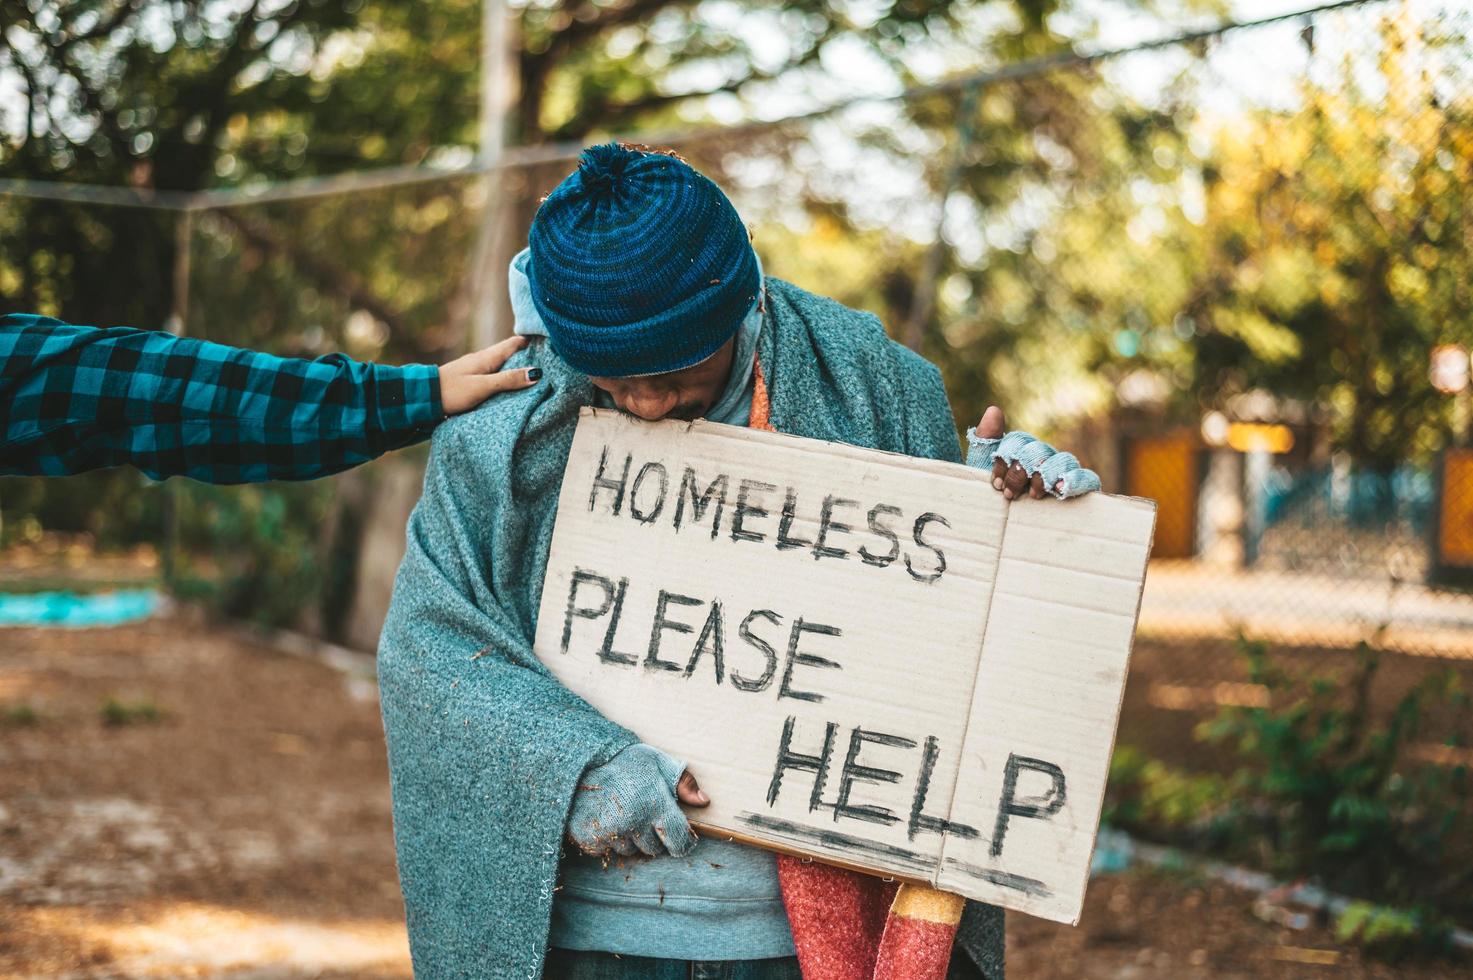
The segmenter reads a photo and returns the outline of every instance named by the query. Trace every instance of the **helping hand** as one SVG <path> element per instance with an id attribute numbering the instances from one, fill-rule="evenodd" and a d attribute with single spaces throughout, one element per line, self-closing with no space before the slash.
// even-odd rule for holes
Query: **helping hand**
<path id="1" fill-rule="evenodd" d="M 696 836 L 676 801 L 692 806 L 707 806 L 709 799 L 683 764 L 651 746 L 640 744 L 627 747 L 606 764 L 586 770 L 575 793 L 568 821 L 568 836 L 586 854 L 601 856 L 616 854 L 624 856 L 670 854 L 681 857 L 696 845 Z"/>
<path id="2" fill-rule="evenodd" d="M 494 394 L 524 389 L 536 383 L 542 374 L 539 368 L 528 368 L 503 371 L 502 366 L 514 354 L 526 346 L 527 338 L 515 336 L 481 350 L 465 355 L 442 366 L 439 370 L 442 408 L 446 415 L 460 414 L 477 407 Z"/>

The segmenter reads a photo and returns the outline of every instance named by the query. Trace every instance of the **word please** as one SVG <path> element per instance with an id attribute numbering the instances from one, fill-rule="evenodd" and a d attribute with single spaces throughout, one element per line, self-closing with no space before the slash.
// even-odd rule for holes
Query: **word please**
<path id="1" fill-rule="evenodd" d="M 779 486 L 756 479 L 735 480 L 729 473 L 718 473 L 712 480 L 699 480 L 693 467 L 685 466 L 675 486 L 671 468 L 658 461 L 646 461 L 635 470 L 633 454 L 627 452 L 621 464 L 611 465 L 609 447 L 604 445 L 588 496 L 588 510 L 595 513 L 602 502 L 611 516 L 625 515 L 642 524 L 653 524 L 665 517 L 677 532 L 708 520 L 711 540 L 723 534 L 723 519 L 727 519 L 725 532 L 733 542 L 772 543 L 778 551 L 805 550 L 816 559 L 856 559 L 866 565 L 883 569 L 898 561 L 917 582 L 935 582 L 947 568 L 945 553 L 926 538 L 933 526 L 952 527 L 943 515 L 928 511 L 909 520 L 899 507 L 879 502 L 865 510 L 859 501 L 832 494 L 824 497 L 816 516 L 801 516 L 796 489 L 785 487 L 781 506 L 776 503 Z M 796 528 L 806 524 L 817 525 L 812 537 L 802 537 Z"/>
<path id="2" fill-rule="evenodd" d="M 763 692 L 777 681 L 778 697 L 815 702 L 824 701 L 824 694 L 800 688 L 794 678 L 798 668 L 842 670 L 838 662 L 801 649 L 807 637 L 837 638 L 843 634 L 839 628 L 796 618 L 787 629 L 786 652 L 781 658 L 772 641 L 782 635 L 784 618 L 770 608 L 746 612 L 735 629 L 742 643 L 735 651 L 727 648 L 728 616 L 719 600 L 712 600 L 704 613 L 680 619 L 681 607 L 706 607 L 707 601 L 660 589 L 652 615 L 646 613 L 638 621 L 650 623 L 648 630 L 635 626 L 633 634 L 649 639 L 637 653 L 617 651 L 629 582 L 627 577 L 615 579 L 577 568 L 572 575 L 564 619 L 560 653 L 568 654 L 578 620 L 608 620 L 596 655 L 604 664 L 673 673 L 689 680 L 699 668 L 712 671 L 717 686 L 729 679 L 733 687 L 744 692 Z M 674 640 L 665 634 L 697 635 L 695 642 Z M 781 680 L 777 679 L 780 659 L 783 666 Z M 733 661 L 728 673 L 728 657 Z"/>

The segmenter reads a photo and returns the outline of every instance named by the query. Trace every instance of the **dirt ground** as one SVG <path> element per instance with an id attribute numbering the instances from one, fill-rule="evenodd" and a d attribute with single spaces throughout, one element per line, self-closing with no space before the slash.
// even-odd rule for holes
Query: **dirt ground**
<path id="1" fill-rule="evenodd" d="M 182 615 L 127 627 L 95 631 L 0 630 L 0 978 L 397 978 L 410 976 L 392 849 L 388 784 L 373 683 L 285 654 Z M 1081 925 L 1073 929 L 1018 915 L 1009 919 L 1010 978 L 1435 978 L 1468 976 L 1473 964 L 1367 964 L 1353 951 L 1338 948 L 1323 927 L 1296 932 L 1255 919 L 1248 895 L 1217 885 L 1135 871 L 1094 882 Z"/>

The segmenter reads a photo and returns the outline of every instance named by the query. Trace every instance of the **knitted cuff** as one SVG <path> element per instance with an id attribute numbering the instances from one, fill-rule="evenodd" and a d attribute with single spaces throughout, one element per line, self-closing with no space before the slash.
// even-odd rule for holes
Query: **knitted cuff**
<path id="1" fill-rule="evenodd" d="M 1044 461 L 1039 470 L 1049 491 L 1061 499 L 1101 490 L 1101 483 L 1097 474 L 1091 470 L 1082 468 L 1073 454 L 1062 451 Z"/>
<path id="2" fill-rule="evenodd" d="M 1001 442 L 1001 438 L 984 438 L 977 435 L 974 427 L 966 429 L 966 437 L 969 447 L 966 459 L 966 465 L 970 467 L 991 470 L 995 459 L 998 447 Z"/>

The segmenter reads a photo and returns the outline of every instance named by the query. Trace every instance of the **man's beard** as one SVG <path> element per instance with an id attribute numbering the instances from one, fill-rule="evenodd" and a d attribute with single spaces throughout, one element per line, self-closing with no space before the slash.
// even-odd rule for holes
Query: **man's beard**
<path id="1" fill-rule="evenodd" d="M 687 402 L 678 404 L 670 411 L 661 416 L 657 421 L 671 420 L 692 421 L 705 417 L 711 406 L 704 402 Z M 620 408 L 620 412 L 643 421 L 642 417 L 626 410 Z"/>
<path id="2" fill-rule="evenodd" d="M 668 419 L 691 421 L 704 417 L 710 409 L 710 405 L 703 402 L 680 403 L 669 413 L 664 417 Z"/>

